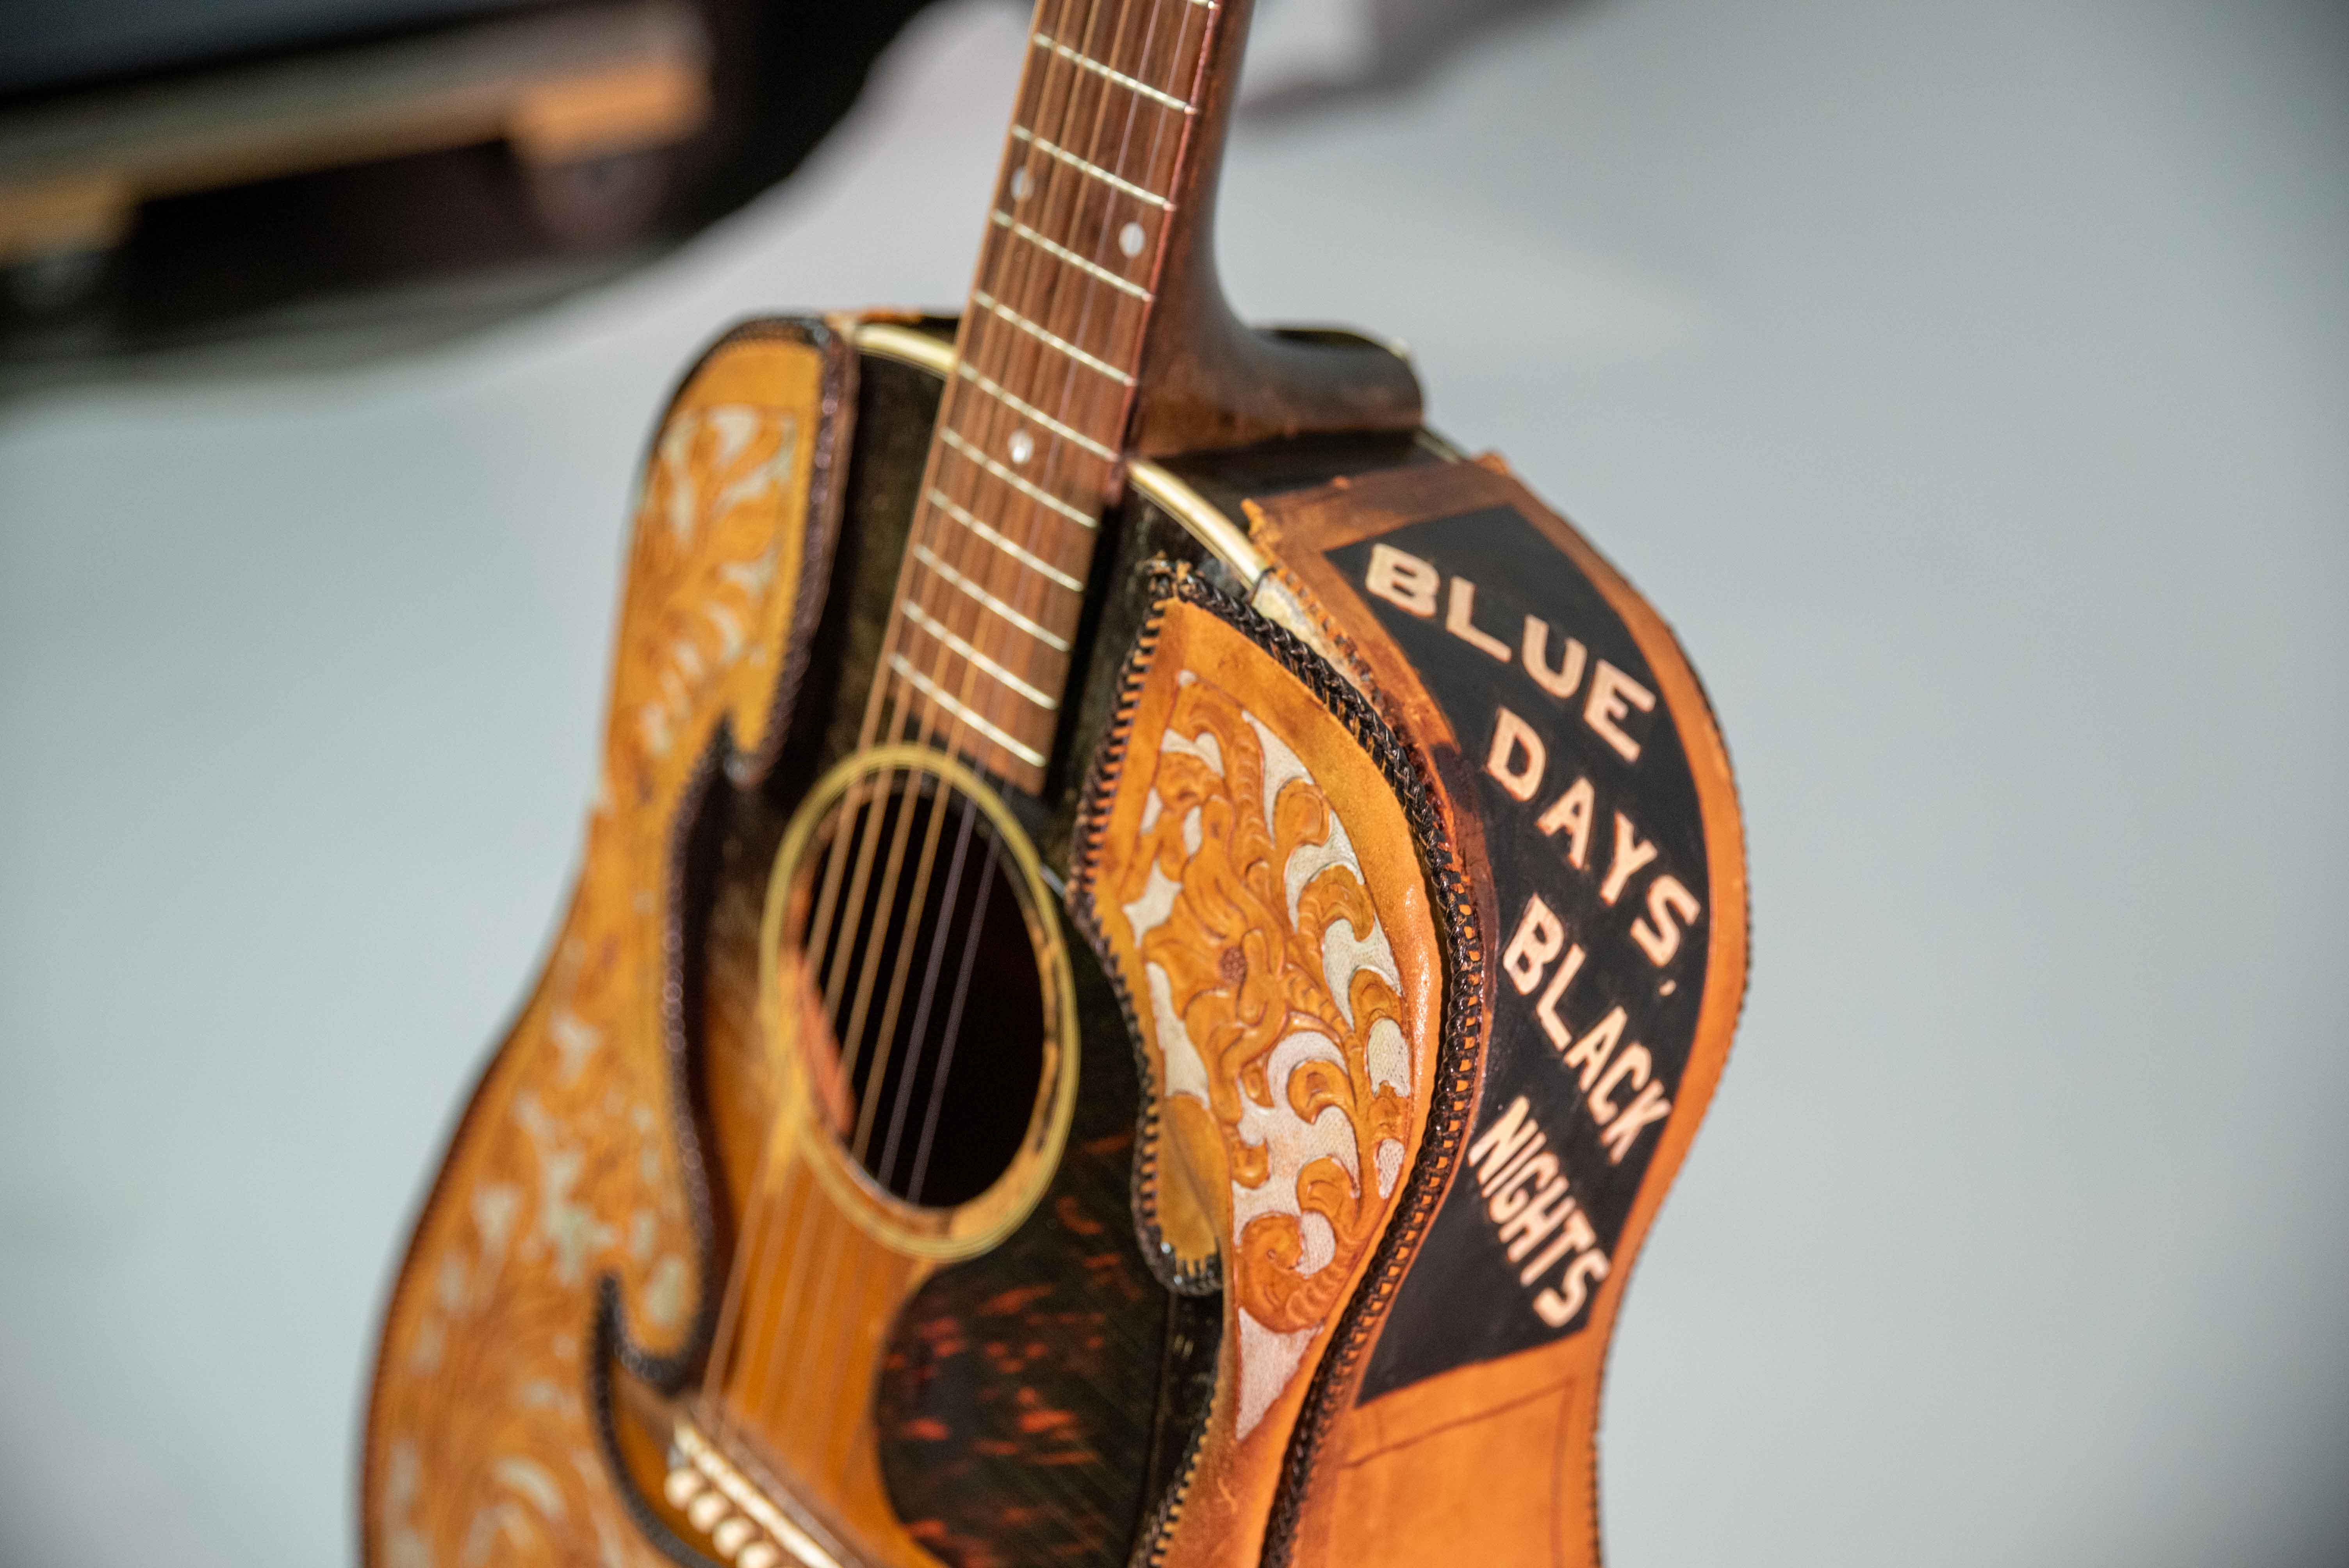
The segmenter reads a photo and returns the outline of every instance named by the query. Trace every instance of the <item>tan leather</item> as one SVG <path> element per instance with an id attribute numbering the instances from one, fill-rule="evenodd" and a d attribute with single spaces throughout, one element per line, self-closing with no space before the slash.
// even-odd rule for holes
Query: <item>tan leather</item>
<path id="1" fill-rule="evenodd" d="M 656 436 L 643 478 L 622 613 L 603 766 L 579 881 L 545 972 L 475 1092 L 422 1215 L 387 1315 L 363 1462 L 363 1550 L 378 1564 L 464 1562 L 476 1543 L 507 1563 L 666 1563 L 641 1537 L 604 1473 L 585 1403 L 587 1308 L 596 1277 L 618 1279 L 629 1326 L 658 1351 L 680 1343 L 703 1289 L 669 1123 L 671 1097 L 661 1016 L 670 823 L 721 719 L 753 759 L 766 748 L 777 677 L 792 634 L 823 415 L 825 354 L 798 338 L 750 334 L 724 341 L 686 382 Z"/>
<path id="2" fill-rule="evenodd" d="M 1474 808 L 1474 775 L 1485 759 L 1456 740 L 1402 650 L 1327 552 L 1416 523 L 1500 506 L 1515 510 L 1594 586 L 1628 629 L 1660 685 L 1661 709 L 1675 727 L 1694 780 L 1709 863 L 1710 958 L 1697 1027 L 1675 1095 L 1680 1105 L 1648 1167 L 1584 1328 L 1554 1343 L 1451 1370 L 1348 1408 L 1337 1418 L 1305 1486 L 1291 1562 L 1302 1568 L 1380 1568 L 1435 1563 L 1596 1568 L 1600 1560 L 1597 1505 L 1597 1436 L 1606 1352 L 1636 1253 L 1684 1159 L 1722 1069 L 1738 1016 L 1746 973 L 1747 902 L 1742 824 L 1727 756 L 1702 688 L 1664 621 L 1577 530 L 1527 490 L 1496 456 L 1474 461 L 1404 468 L 1249 503 L 1253 542 L 1269 557 L 1280 584 L 1373 701 L 1423 751 L 1475 890 L 1488 952 L 1496 962 L 1501 939 Z"/>
<path id="3" fill-rule="evenodd" d="M 1422 1141 L 1440 1021 L 1442 969 L 1426 889 L 1403 810 L 1385 775 L 1319 696 L 1253 640 L 1211 613 L 1178 600 L 1164 608 L 1112 775 L 1113 790 L 1079 885 L 1136 1011 L 1160 1111 L 1159 1192 L 1169 1227 L 1186 1241 L 1204 1217 L 1223 1269 L 1225 1327 L 1213 1412 L 1164 1561 L 1179 1567 L 1256 1562 L 1293 1428 L 1340 1314 L 1358 1286 Z"/>

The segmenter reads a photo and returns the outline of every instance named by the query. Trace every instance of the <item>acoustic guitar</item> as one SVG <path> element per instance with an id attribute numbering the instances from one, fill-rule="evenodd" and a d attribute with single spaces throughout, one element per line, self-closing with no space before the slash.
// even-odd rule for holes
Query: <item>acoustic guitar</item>
<path id="1" fill-rule="evenodd" d="M 1722 1071 L 1745 977 L 1746 903 L 1741 830 L 1726 756 L 1696 677 L 1656 613 L 1495 457 L 1471 459 L 1423 427 L 1414 372 L 1392 346 L 1338 330 L 1251 330 L 1225 304 L 1211 260 L 1213 201 L 1249 10 L 1247 0 L 1040 0 L 972 289 L 959 320 L 887 313 L 760 320 L 729 331 L 683 378 L 646 457 L 617 634 L 606 738 L 576 892 L 535 988 L 458 1121 L 388 1303 L 364 1439 L 362 1551 L 374 1568 L 543 1563 L 914 1568 L 917 1565 L 1596 1563 L 1595 1440 L 1605 1353 L 1631 1264 Z"/>

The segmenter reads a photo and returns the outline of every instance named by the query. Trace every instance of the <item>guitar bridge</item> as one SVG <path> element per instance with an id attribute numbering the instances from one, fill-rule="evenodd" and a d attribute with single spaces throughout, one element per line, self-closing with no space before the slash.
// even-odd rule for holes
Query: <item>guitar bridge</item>
<path id="1" fill-rule="evenodd" d="M 860 1568 L 859 1561 L 840 1549 L 816 1522 L 792 1503 L 781 1489 L 761 1486 L 686 1417 L 675 1417 L 663 1496 L 706 1541 L 713 1557 L 740 1568 Z"/>

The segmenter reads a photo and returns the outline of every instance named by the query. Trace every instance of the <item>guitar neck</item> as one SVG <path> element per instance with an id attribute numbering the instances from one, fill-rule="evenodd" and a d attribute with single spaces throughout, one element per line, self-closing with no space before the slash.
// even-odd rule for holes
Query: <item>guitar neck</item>
<path id="1" fill-rule="evenodd" d="M 1213 188 L 1189 162 L 1221 147 L 1219 116 L 1230 97 L 1210 75 L 1237 69 L 1237 47 L 1216 47 L 1226 14 L 1218 0 L 1040 0 L 969 301 L 957 335 L 956 372 L 942 399 L 864 727 L 864 744 L 919 737 L 1018 789 L 1039 791 L 1055 736 L 1101 518 L 1117 492 L 1157 292 L 1169 255 L 1183 255 L 1199 218 L 1178 195 Z"/>

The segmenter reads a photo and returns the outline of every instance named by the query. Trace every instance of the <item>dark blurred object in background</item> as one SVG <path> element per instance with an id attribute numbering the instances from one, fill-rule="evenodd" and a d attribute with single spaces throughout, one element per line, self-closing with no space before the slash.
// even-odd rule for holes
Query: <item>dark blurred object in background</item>
<path id="1" fill-rule="evenodd" d="M 253 336 L 292 324 L 428 316 L 456 325 L 549 298 L 630 265 L 732 210 L 792 170 L 851 106 L 873 61 L 924 0 L 6 0 L 0 7 L 0 361 L 19 373 L 143 349 Z"/>
<path id="2" fill-rule="evenodd" d="M 786 177 L 849 110 L 878 54 L 930 0 L 0 0 L 0 391 L 96 375 L 141 351 L 267 341 L 270 362 L 367 356 L 479 326 L 611 277 L 661 253 Z M 1486 26 L 1552 0 L 1262 0 L 1247 98 L 1252 113 L 1284 113 L 1413 82 Z"/>

